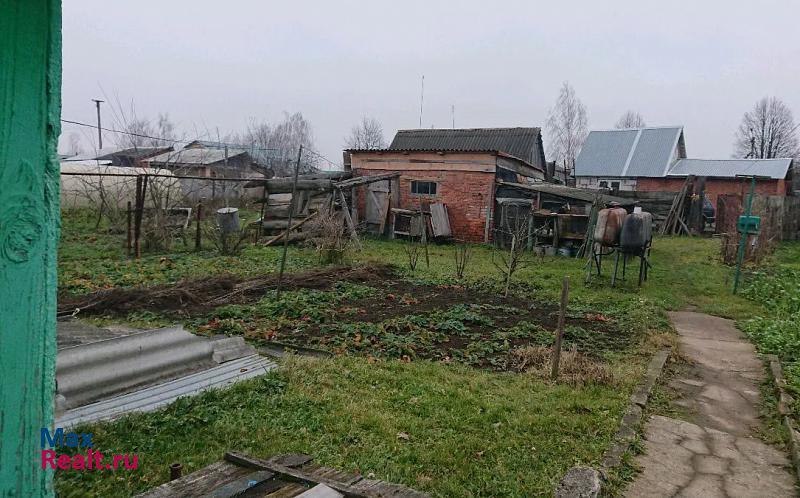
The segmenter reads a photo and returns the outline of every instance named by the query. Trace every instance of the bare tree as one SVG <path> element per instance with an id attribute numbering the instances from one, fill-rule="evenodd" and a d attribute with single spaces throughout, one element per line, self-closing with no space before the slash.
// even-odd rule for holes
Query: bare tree
<path id="1" fill-rule="evenodd" d="M 238 141 L 251 149 L 251 154 L 261 164 L 269 167 L 279 176 L 286 176 L 293 171 L 294 164 L 299 146 L 302 144 L 306 150 L 314 148 L 314 139 L 311 125 L 299 111 L 292 114 L 284 113 L 284 119 L 276 125 L 272 125 L 266 122 L 252 121 L 248 126 L 242 137 Z M 309 172 L 315 170 L 318 164 L 318 157 L 313 154 L 304 154 L 300 166 L 301 172 Z"/>
<path id="2" fill-rule="evenodd" d="M 559 164 L 564 165 L 566 170 L 572 169 L 575 160 L 588 133 L 588 125 L 586 108 L 577 96 L 574 89 L 568 82 L 564 82 L 555 105 L 551 110 L 546 124 L 550 139 L 548 155 Z"/>
<path id="3" fill-rule="evenodd" d="M 135 117 L 126 119 L 117 125 L 119 130 L 124 133 L 118 134 L 116 140 L 117 146 L 124 148 L 157 147 L 166 147 L 174 144 L 176 139 L 175 126 L 170 120 L 168 114 L 160 114 L 154 126 L 149 118 L 139 118 Z"/>
<path id="4" fill-rule="evenodd" d="M 353 126 L 349 137 L 347 137 L 345 143 L 347 148 L 352 149 L 368 150 L 375 149 L 382 149 L 386 147 L 386 143 L 381 123 L 377 120 L 373 118 L 364 116 L 359 124 Z"/>
<path id="5" fill-rule="evenodd" d="M 637 111 L 629 110 L 624 113 L 616 123 L 615 128 L 619 129 L 642 128 L 647 126 L 645 121 L 643 117 Z"/>
<path id="6" fill-rule="evenodd" d="M 734 155 L 743 158 L 790 158 L 800 156 L 800 143 L 796 132 L 798 127 L 795 123 L 792 112 L 783 101 L 775 97 L 764 97 L 756 103 L 752 109 L 745 113 L 737 131 L 734 146 Z"/>

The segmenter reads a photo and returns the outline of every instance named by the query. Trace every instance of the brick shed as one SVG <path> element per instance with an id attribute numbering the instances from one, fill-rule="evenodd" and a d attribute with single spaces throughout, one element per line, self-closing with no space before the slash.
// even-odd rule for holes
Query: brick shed
<path id="1" fill-rule="evenodd" d="M 759 177 L 756 182 L 756 193 L 762 195 L 773 195 L 784 196 L 792 194 L 793 159 L 730 159 L 718 160 L 696 159 L 681 159 L 672 166 L 665 177 L 657 178 L 637 178 L 637 190 L 645 192 L 676 192 L 680 191 L 688 174 L 705 178 L 705 195 L 715 206 L 720 195 L 731 194 L 747 195 L 750 188 L 750 180 L 740 176 L 755 175 Z"/>
<path id="2" fill-rule="evenodd" d="M 376 196 L 383 196 L 392 208 L 427 212 L 431 204 L 442 203 L 446 206 L 453 238 L 473 242 L 485 242 L 491 239 L 495 201 L 495 191 L 498 180 L 522 183 L 545 179 L 545 161 L 539 128 L 486 128 L 480 129 L 455 129 L 399 130 L 389 148 L 378 150 L 349 150 L 350 166 L 355 176 L 394 173 L 398 175 L 395 179 L 363 186 L 355 190 L 358 219 L 368 226 L 384 226 L 384 233 L 390 233 L 389 222 L 380 218 L 387 214 L 376 208 Z"/>

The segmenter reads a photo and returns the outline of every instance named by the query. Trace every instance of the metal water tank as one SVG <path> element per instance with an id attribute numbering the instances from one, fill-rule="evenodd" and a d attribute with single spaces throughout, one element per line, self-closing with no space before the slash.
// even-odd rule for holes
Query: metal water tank
<path id="1" fill-rule="evenodd" d="M 595 242 L 603 246 L 614 246 L 619 242 L 619 238 L 623 223 L 627 215 L 626 209 L 619 207 L 604 208 L 599 211 L 596 224 L 594 230 L 593 237 Z"/>
<path id="2" fill-rule="evenodd" d="M 634 253 L 638 252 L 647 246 L 652 239 L 652 226 L 653 222 L 651 213 L 647 212 L 634 212 L 626 217 L 623 223 L 620 238 L 620 246 L 623 252 L 630 253 Z"/>

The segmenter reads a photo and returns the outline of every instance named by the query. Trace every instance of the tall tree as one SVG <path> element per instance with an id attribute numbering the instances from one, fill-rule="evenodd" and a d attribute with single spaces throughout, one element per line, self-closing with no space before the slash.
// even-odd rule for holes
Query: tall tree
<path id="1" fill-rule="evenodd" d="M 573 168 L 575 160 L 588 133 L 588 125 L 586 108 L 577 96 L 574 89 L 568 82 L 564 82 L 561 88 L 555 105 L 550 111 L 546 125 L 550 137 L 548 155 L 559 165 L 563 165 L 568 171 Z"/>
<path id="2" fill-rule="evenodd" d="M 363 150 L 378 149 L 386 148 L 386 143 L 381 123 L 377 120 L 373 118 L 364 116 L 358 124 L 353 126 L 350 134 L 345 140 L 346 147 L 350 149 L 359 149 Z"/>
<path id="3" fill-rule="evenodd" d="M 647 126 L 645 121 L 641 115 L 637 111 L 629 110 L 624 113 L 616 123 L 614 128 L 621 129 L 638 128 L 642 128 Z"/>
<path id="4" fill-rule="evenodd" d="M 305 151 L 300 165 L 301 172 L 314 171 L 320 159 L 312 151 L 314 147 L 314 139 L 312 127 L 299 111 L 291 114 L 285 112 L 283 120 L 275 126 L 265 122 L 254 121 L 249 124 L 240 141 L 243 145 L 251 147 L 252 153 L 258 162 L 273 169 L 276 175 L 283 176 L 291 174 L 299 146 L 303 145 Z"/>
<path id="5" fill-rule="evenodd" d="M 800 156 L 800 144 L 797 134 L 798 125 L 795 124 L 792 112 L 783 101 L 775 97 L 764 97 L 757 102 L 751 110 L 745 113 L 737 131 L 734 146 L 734 156 L 745 158 L 790 158 Z"/>

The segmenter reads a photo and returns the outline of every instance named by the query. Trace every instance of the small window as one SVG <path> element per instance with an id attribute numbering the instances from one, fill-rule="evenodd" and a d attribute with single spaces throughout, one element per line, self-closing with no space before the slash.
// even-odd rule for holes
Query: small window
<path id="1" fill-rule="evenodd" d="M 615 182 L 611 182 L 611 186 L 612 190 L 617 191 L 619 190 L 620 186 L 620 182 L 618 181 L 613 181 Z"/>
<path id="2" fill-rule="evenodd" d="M 437 186 L 436 182 L 422 181 L 411 181 L 411 193 L 421 195 L 437 195 Z"/>
<path id="3" fill-rule="evenodd" d="M 606 181 L 600 181 L 599 184 L 599 188 L 608 188 L 608 182 Z"/>

